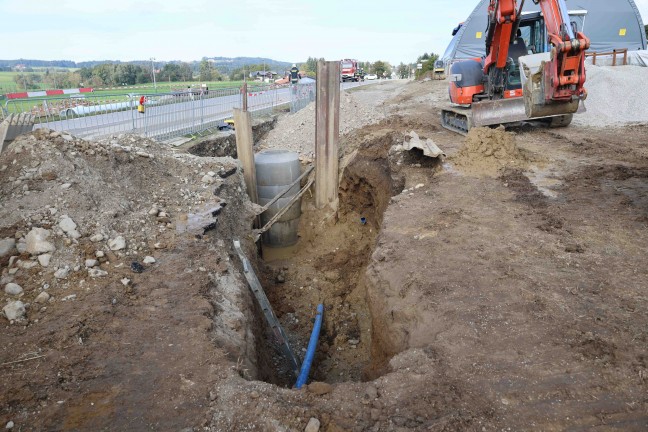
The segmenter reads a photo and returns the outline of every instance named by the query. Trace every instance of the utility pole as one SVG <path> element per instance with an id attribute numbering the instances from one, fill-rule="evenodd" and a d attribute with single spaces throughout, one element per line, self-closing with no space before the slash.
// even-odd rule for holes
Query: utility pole
<path id="1" fill-rule="evenodd" d="M 150 59 L 152 64 L 152 70 L 154 85 L 155 92 L 157 93 L 157 89 L 155 71 L 155 66 L 154 64 L 155 58 L 151 57 Z"/>

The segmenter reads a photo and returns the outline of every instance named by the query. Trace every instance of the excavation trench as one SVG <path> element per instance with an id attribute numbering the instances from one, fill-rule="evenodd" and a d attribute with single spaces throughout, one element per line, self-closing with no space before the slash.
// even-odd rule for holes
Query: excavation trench
<path id="1" fill-rule="evenodd" d="M 295 353 L 302 359 L 310 334 L 317 304 L 325 304 L 325 317 L 310 379 L 332 383 L 373 379 L 380 374 L 384 360 L 378 339 L 372 338 L 372 314 L 367 302 L 365 280 L 365 273 L 372 256 L 385 212 L 392 196 L 399 194 L 404 188 L 404 177 L 400 174 L 403 161 L 413 163 L 426 159 L 415 152 L 403 155 L 398 163 L 389 150 L 402 136 L 390 129 L 363 139 L 355 152 L 343 156 L 339 194 L 339 210 L 336 215 L 328 216 L 315 208 L 312 196 L 306 194 L 302 205 L 303 213 L 300 223 L 298 244 L 290 249 L 276 249 L 264 248 L 258 263 L 262 282 L 274 310 L 285 330 Z M 295 383 L 282 356 L 267 332 L 257 340 L 259 379 L 280 385 L 291 386 Z M 381 363 L 372 361 L 375 356 Z"/>

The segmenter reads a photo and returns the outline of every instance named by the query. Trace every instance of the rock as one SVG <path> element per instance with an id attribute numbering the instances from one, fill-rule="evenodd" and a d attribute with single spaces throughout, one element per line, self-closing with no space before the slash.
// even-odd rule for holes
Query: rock
<path id="1" fill-rule="evenodd" d="M 424 184 L 417 184 L 415 187 L 415 189 L 419 189 L 425 186 Z"/>
<path id="2" fill-rule="evenodd" d="M 147 256 L 143 259 L 143 263 L 146 264 L 152 264 L 156 262 L 155 258 L 151 256 Z"/>
<path id="3" fill-rule="evenodd" d="M 47 240 L 51 234 L 49 230 L 41 228 L 34 228 L 26 235 L 26 244 L 25 251 L 33 255 L 39 255 L 44 253 L 53 252 L 56 250 L 55 246 Z"/>
<path id="4" fill-rule="evenodd" d="M 141 273 L 144 271 L 144 267 L 139 263 L 135 261 L 133 262 L 132 262 L 130 267 L 133 272 L 137 273 Z"/>
<path id="5" fill-rule="evenodd" d="M 108 272 L 100 269 L 92 268 L 88 270 L 88 275 L 93 278 L 104 277 L 108 275 Z"/>
<path id="6" fill-rule="evenodd" d="M 215 183 L 216 179 L 215 178 L 208 175 L 206 175 L 202 177 L 201 181 L 206 184 L 211 184 Z"/>
<path id="7" fill-rule="evenodd" d="M 38 262 L 32 261 L 26 261 L 20 260 L 17 262 L 17 266 L 19 267 L 27 270 L 32 268 L 39 264 L 36 263 Z"/>
<path id="8" fill-rule="evenodd" d="M 69 189 L 72 185 L 71 183 L 65 183 L 61 185 L 60 188 L 65 190 Z"/>
<path id="9" fill-rule="evenodd" d="M 22 287 L 19 285 L 15 283 L 9 283 L 5 286 L 4 290 L 6 294 L 15 296 L 20 295 L 23 291 Z"/>
<path id="10" fill-rule="evenodd" d="M 237 167 L 232 167 L 228 169 L 226 169 L 224 168 L 219 171 L 218 175 L 223 179 L 228 177 L 236 173 L 237 169 Z"/>
<path id="11" fill-rule="evenodd" d="M 22 254 L 22 253 L 26 252 L 27 247 L 25 239 L 20 239 L 16 245 L 16 250 L 17 248 L 18 253 Z"/>
<path id="12" fill-rule="evenodd" d="M 260 396 L 259 392 L 255 391 L 251 391 L 253 392 L 250 392 L 250 397 L 253 399 L 258 399 Z"/>
<path id="13" fill-rule="evenodd" d="M 114 251 L 122 250 L 126 248 L 126 243 L 125 239 L 121 236 L 116 237 L 116 238 L 109 241 L 108 245 L 111 250 Z"/>
<path id="14" fill-rule="evenodd" d="M 61 268 L 57 270 L 56 270 L 54 274 L 54 277 L 58 279 L 66 279 L 69 273 L 69 269 L 67 268 Z"/>
<path id="15" fill-rule="evenodd" d="M 16 243 L 15 239 L 11 238 L 5 238 L 1 240 L 0 241 L 0 258 L 10 255 L 13 251 L 15 249 Z"/>
<path id="16" fill-rule="evenodd" d="M 64 140 L 70 142 L 68 141 L 73 141 L 74 137 L 68 134 L 62 134 L 61 136 Z"/>
<path id="17" fill-rule="evenodd" d="M 131 280 L 127 278 L 123 278 L 120 280 L 121 282 L 124 286 L 128 286 L 131 282 Z"/>
<path id="18" fill-rule="evenodd" d="M 105 257 L 105 253 L 103 251 L 99 250 L 95 252 L 95 256 L 98 258 L 102 258 Z"/>
<path id="19" fill-rule="evenodd" d="M 276 276 L 275 278 L 275 282 L 278 283 L 282 284 L 285 283 L 286 279 L 285 280 L 285 275 L 283 272 L 279 272 Z"/>
<path id="20" fill-rule="evenodd" d="M 149 210 L 148 214 L 152 216 L 157 216 L 159 212 L 159 209 L 157 207 L 153 207 Z"/>
<path id="21" fill-rule="evenodd" d="M 48 267 L 50 263 L 52 256 L 52 254 L 51 253 L 47 253 L 38 256 L 38 261 L 42 267 Z"/>
<path id="22" fill-rule="evenodd" d="M 13 429 L 14 425 L 14 422 L 13 421 L 9 421 L 9 423 L 8 421 L 5 427 L 5 429 L 9 429 L 7 430 Z"/>
<path id="23" fill-rule="evenodd" d="M 19 301 L 12 301 L 6 305 L 3 309 L 4 314 L 10 321 L 22 319 L 26 312 L 26 310 L 23 302 Z"/>
<path id="24" fill-rule="evenodd" d="M 104 240 L 104 236 L 101 234 L 96 234 L 90 237 L 90 241 L 95 242 L 100 242 Z"/>
<path id="25" fill-rule="evenodd" d="M 320 422 L 318 419 L 311 417 L 304 431 L 307 432 L 318 432 L 320 429 Z"/>
<path id="26" fill-rule="evenodd" d="M 64 215 L 60 218 L 58 226 L 67 234 L 76 231 L 77 225 L 68 215 Z"/>
<path id="27" fill-rule="evenodd" d="M 585 250 L 582 245 L 576 244 L 570 244 L 566 246 L 565 251 L 569 253 L 584 253 Z"/>
<path id="28" fill-rule="evenodd" d="M 50 295 L 45 291 L 42 291 L 34 300 L 34 302 L 42 304 L 42 303 L 46 303 L 50 299 Z"/>
<path id="29" fill-rule="evenodd" d="M 378 391 L 376 387 L 372 385 L 369 385 L 365 390 L 365 394 L 369 400 L 374 400 L 378 398 Z"/>
<path id="30" fill-rule="evenodd" d="M 317 395 L 323 395 L 332 392 L 333 388 L 330 384 L 322 382 L 313 382 L 307 386 L 308 391 Z"/>
<path id="31" fill-rule="evenodd" d="M 98 265 L 98 261 L 95 259 L 86 259 L 84 265 L 85 263 L 85 267 L 90 268 L 94 267 Z"/>

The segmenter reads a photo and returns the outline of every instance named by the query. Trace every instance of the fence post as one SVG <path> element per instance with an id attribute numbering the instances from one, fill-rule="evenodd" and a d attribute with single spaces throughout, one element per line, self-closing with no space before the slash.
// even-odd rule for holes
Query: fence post
<path id="1" fill-rule="evenodd" d="M 243 92 L 242 97 L 242 111 L 247 113 L 248 109 L 248 88 L 246 80 L 243 84 L 242 91 Z"/>
<path id="2" fill-rule="evenodd" d="M 128 95 L 129 99 L 129 103 L 130 107 L 132 124 L 132 131 L 134 132 L 136 128 L 136 124 L 133 106 L 133 99 L 132 95 Z"/>
<path id="3" fill-rule="evenodd" d="M 243 173 L 247 191 L 250 200 L 254 203 L 258 203 L 258 197 L 253 145 L 253 138 L 250 113 L 234 107 L 233 112 L 237 151 L 237 157 L 241 162 L 243 166 Z"/>
<path id="4" fill-rule="evenodd" d="M 340 61 L 334 61 L 324 62 L 318 61 L 316 104 L 316 130 L 315 163 L 315 191 L 316 207 L 321 209 L 327 206 L 331 207 L 333 211 L 337 211 L 338 203 L 338 165 L 339 117 L 340 95 Z"/>

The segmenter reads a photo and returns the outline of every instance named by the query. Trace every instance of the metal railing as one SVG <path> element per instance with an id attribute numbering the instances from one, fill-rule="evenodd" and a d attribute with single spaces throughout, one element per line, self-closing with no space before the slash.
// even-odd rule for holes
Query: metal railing
<path id="1" fill-rule="evenodd" d="M 99 139 L 118 134 L 131 133 L 161 140 L 165 140 L 184 135 L 195 134 L 224 124 L 223 120 L 231 118 L 233 109 L 243 107 L 243 97 L 247 96 L 247 107 L 253 116 L 265 115 L 284 105 L 289 105 L 292 112 L 296 112 L 315 100 L 315 84 L 305 84 L 293 86 L 259 86 L 249 89 L 244 95 L 241 88 L 225 88 L 206 91 L 195 89 L 166 93 L 123 94 L 109 95 L 82 94 L 71 96 L 6 100 L 2 109 L 2 117 L 12 114 L 27 113 L 33 115 L 35 120 L 34 129 L 47 128 L 59 131 L 66 131 L 76 136 L 91 139 Z M 139 100 L 143 95 L 146 99 L 144 113 L 138 111 Z M 366 83 L 343 83 L 343 89 L 359 86 Z"/>

